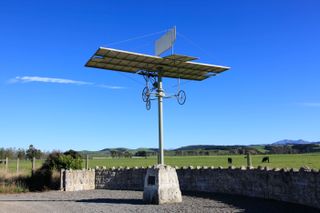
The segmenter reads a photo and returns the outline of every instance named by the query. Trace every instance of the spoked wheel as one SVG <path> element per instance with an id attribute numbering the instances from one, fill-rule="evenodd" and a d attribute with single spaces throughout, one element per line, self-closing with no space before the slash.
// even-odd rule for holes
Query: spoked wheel
<path id="1" fill-rule="evenodd" d="M 177 95 L 177 100 L 180 105 L 183 105 L 185 103 L 186 99 L 186 93 L 182 90 L 180 90 Z"/>
<path id="2" fill-rule="evenodd" d="M 148 97 L 146 103 L 146 109 L 149 110 L 151 109 L 151 101 Z"/>
<path id="3" fill-rule="evenodd" d="M 146 101 L 148 100 L 150 95 L 150 91 L 148 87 L 145 87 L 142 92 L 142 99 L 144 102 L 148 102 Z"/>
<path id="4" fill-rule="evenodd" d="M 143 77 L 147 83 L 149 81 L 149 77 L 147 75 L 143 75 Z"/>

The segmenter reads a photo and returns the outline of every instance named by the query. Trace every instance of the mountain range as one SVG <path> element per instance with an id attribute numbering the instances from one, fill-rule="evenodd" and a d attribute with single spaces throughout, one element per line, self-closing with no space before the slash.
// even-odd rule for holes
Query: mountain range
<path id="1" fill-rule="evenodd" d="M 320 141 L 318 142 L 312 142 L 300 139 L 298 140 L 293 140 L 285 139 L 270 144 L 266 144 L 244 145 L 191 145 L 175 148 L 177 149 L 167 149 L 164 151 L 169 152 L 183 151 L 198 150 L 208 150 L 221 152 L 227 152 L 231 150 L 251 149 L 255 149 L 260 151 L 261 152 L 266 152 L 268 146 L 274 147 L 290 145 L 298 145 L 315 144 L 320 145 Z M 139 151 L 153 152 L 157 152 L 158 148 L 141 148 L 131 149 L 123 147 L 119 147 L 117 148 L 107 148 L 97 151 L 90 151 L 84 150 L 79 152 L 82 154 L 87 154 L 91 155 L 102 156 L 108 155 L 113 151 L 124 152 L 128 152 L 132 154 L 133 154 Z"/>
<path id="2" fill-rule="evenodd" d="M 296 145 L 311 144 L 320 144 L 320 142 L 314 142 L 306 141 L 301 139 L 297 140 L 291 140 L 285 139 L 283 140 L 282 140 L 272 143 L 272 145 Z"/>

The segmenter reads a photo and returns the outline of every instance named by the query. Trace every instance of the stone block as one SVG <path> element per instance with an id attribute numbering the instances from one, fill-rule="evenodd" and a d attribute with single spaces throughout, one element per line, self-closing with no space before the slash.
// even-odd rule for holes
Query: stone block
<path id="1" fill-rule="evenodd" d="M 149 168 L 145 177 L 143 199 L 145 203 L 154 204 L 177 203 L 182 202 L 182 198 L 180 189 L 179 184 L 178 175 L 177 177 L 176 169 L 169 166 L 161 165 L 157 165 L 152 168 Z"/>

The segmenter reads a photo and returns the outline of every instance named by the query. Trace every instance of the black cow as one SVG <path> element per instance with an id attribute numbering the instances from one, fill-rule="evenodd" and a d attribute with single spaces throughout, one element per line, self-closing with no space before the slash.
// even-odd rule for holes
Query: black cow
<path id="1" fill-rule="evenodd" d="M 265 156 L 267 157 L 263 157 L 262 162 L 263 163 L 267 162 L 268 164 L 270 162 L 269 157 L 270 156 Z"/>
<path id="2" fill-rule="evenodd" d="M 0 164 L 2 164 L 6 165 L 8 163 L 7 160 L 8 159 L 0 159 Z"/>
<path id="3" fill-rule="evenodd" d="M 228 160 L 228 164 L 232 164 L 232 158 L 229 157 Z"/>

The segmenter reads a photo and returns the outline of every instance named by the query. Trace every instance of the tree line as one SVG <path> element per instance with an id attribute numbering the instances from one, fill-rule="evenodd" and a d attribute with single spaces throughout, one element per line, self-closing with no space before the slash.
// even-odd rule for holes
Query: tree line
<path id="1" fill-rule="evenodd" d="M 24 160 L 24 159 L 28 160 L 32 160 L 35 157 L 37 159 L 45 158 L 49 153 L 42 152 L 41 150 L 36 148 L 31 144 L 28 149 L 24 149 L 18 148 L 20 149 L 12 148 L 0 148 L 0 159 L 4 159 L 7 158 L 11 159 L 15 159 L 19 158 L 20 160 Z"/>
<path id="2" fill-rule="evenodd" d="M 147 151 L 141 150 L 143 151 L 138 151 L 134 153 L 128 151 L 118 150 L 111 150 L 110 152 L 110 156 L 113 158 L 132 158 L 133 156 L 138 157 L 145 157 L 145 158 L 149 156 L 153 156 L 157 154 L 156 152 L 151 151 Z"/>
<path id="3" fill-rule="evenodd" d="M 266 149 L 268 153 L 273 154 L 296 154 L 305 153 L 320 152 L 320 145 L 318 144 L 298 144 L 296 145 L 284 145 L 278 146 L 280 145 L 272 146 L 265 146 L 265 150 Z"/>

